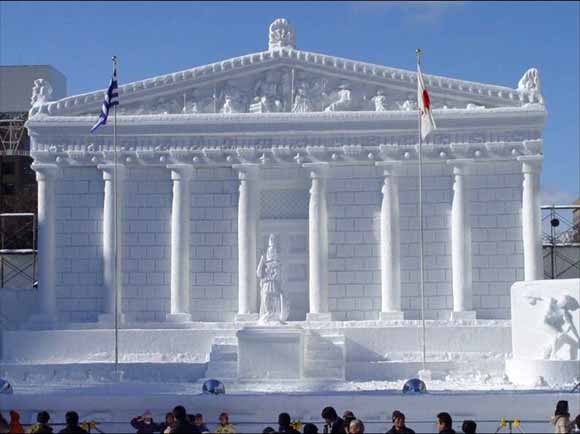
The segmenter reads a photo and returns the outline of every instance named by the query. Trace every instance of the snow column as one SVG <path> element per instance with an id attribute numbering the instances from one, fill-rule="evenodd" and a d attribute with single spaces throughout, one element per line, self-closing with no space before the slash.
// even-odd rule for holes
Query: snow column
<path id="1" fill-rule="evenodd" d="M 472 272 L 471 225 L 470 216 L 470 198 L 467 183 L 468 170 L 471 160 L 454 160 L 448 162 L 453 168 L 453 198 L 451 214 L 451 232 L 452 268 L 453 310 L 451 314 L 451 320 L 476 319 L 476 313 L 473 309 Z"/>
<path id="2" fill-rule="evenodd" d="M 103 171 L 104 189 L 103 243 L 103 312 L 99 317 L 99 321 L 108 325 L 113 325 L 115 318 L 115 296 L 117 296 L 119 322 L 123 322 L 122 307 L 122 288 L 121 269 L 123 222 L 123 197 L 125 173 L 125 166 L 120 164 L 108 164 L 98 165 L 98 169 Z"/>
<path id="3" fill-rule="evenodd" d="M 527 281 L 543 279 L 542 245 L 541 210 L 540 205 L 539 177 L 541 170 L 543 157 L 539 156 L 531 156 L 527 157 L 519 157 L 518 160 L 522 163 L 523 181 L 522 212 L 523 245 L 524 261 L 524 279 Z"/>
<path id="4" fill-rule="evenodd" d="M 405 318 L 401 308 L 401 286 L 400 263 L 400 213 L 399 206 L 398 171 L 401 163 L 393 162 L 378 162 L 377 166 L 383 168 L 384 183 L 382 189 L 383 196 L 380 218 L 381 277 L 381 307 L 380 320 L 401 320 Z"/>
<path id="5" fill-rule="evenodd" d="M 307 316 L 307 321 L 328 321 L 332 319 L 328 307 L 328 222 L 326 192 L 326 182 L 328 175 L 329 167 L 328 163 L 307 163 L 303 165 L 310 172 L 311 182 L 309 206 L 309 312 Z"/>
<path id="6" fill-rule="evenodd" d="M 172 322 L 185 322 L 191 320 L 190 309 L 190 208 L 191 201 L 190 184 L 193 172 L 193 166 L 185 164 L 171 164 L 166 167 L 171 170 L 172 190 L 173 190 L 171 224 L 171 288 L 170 313 L 166 315 L 166 320 Z"/>
<path id="7" fill-rule="evenodd" d="M 232 166 L 234 170 L 237 170 L 240 183 L 239 187 L 238 210 L 238 313 L 236 317 L 236 321 L 258 321 L 257 266 L 256 256 L 257 248 L 257 229 L 259 217 L 259 164 L 247 164 L 237 164 Z"/>
<path id="8" fill-rule="evenodd" d="M 57 322 L 56 291 L 56 245 L 55 222 L 56 217 L 55 210 L 55 196 L 56 182 L 60 172 L 58 165 L 52 164 L 33 163 L 31 167 L 36 173 L 38 192 L 38 288 L 40 302 L 38 314 L 32 316 L 30 322 L 39 328 L 50 328 Z"/>

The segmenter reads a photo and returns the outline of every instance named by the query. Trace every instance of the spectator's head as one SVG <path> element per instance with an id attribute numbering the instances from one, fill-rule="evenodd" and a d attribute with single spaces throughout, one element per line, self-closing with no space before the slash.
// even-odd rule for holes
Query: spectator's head
<path id="1" fill-rule="evenodd" d="M 282 427 L 289 427 L 291 422 L 291 418 L 289 414 L 287 413 L 280 413 L 278 417 L 278 424 Z"/>
<path id="2" fill-rule="evenodd" d="M 37 422 L 41 424 L 48 424 L 50 417 L 49 413 L 46 411 L 42 411 L 37 414 Z"/>
<path id="3" fill-rule="evenodd" d="M 343 412 L 343 419 L 349 417 L 355 418 L 355 417 L 354 413 L 350 410 L 347 410 Z"/>
<path id="4" fill-rule="evenodd" d="M 437 426 L 438 432 L 440 432 L 446 429 L 451 429 L 452 427 L 452 419 L 450 415 L 446 412 L 442 412 L 437 415 Z"/>
<path id="5" fill-rule="evenodd" d="M 275 429 L 269 426 L 263 429 L 262 434 L 272 434 L 276 432 Z"/>
<path id="6" fill-rule="evenodd" d="M 464 434 L 475 434 L 476 432 L 477 425 L 475 421 L 471 420 L 465 420 L 462 425 L 462 430 Z"/>
<path id="7" fill-rule="evenodd" d="M 555 412 L 554 416 L 568 416 L 569 418 L 569 412 L 568 401 L 566 400 L 559 400 L 556 406 Z"/>
<path id="8" fill-rule="evenodd" d="M 329 424 L 335 421 L 338 417 L 336 410 L 332 407 L 325 407 L 322 411 L 320 416 L 324 419 L 327 424 Z"/>
<path id="9" fill-rule="evenodd" d="M 392 414 L 392 418 L 393 426 L 394 426 L 396 430 L 400 430 L 404 428 L 405 426 L 405 415 L 401 412 L 397 410 L 395 410 Z"/>
<path id="10" fill-rule="evenodd" d="M 350 429 L 350 424 L 353 420 L 357 419 L 353 416 L 347 416 L 345 417 L 344 418 L 344 432 L 348 434 Z"/>
<path id="11" fill-rule="evenodd" d="M 79 416 L 77 412 L 73 411 L 70 411 L 66 413 L 65 418 L 66 424 L 69 426 L 77 426 L 79 422 Z"/>
<path id="12" fill-rule="evenodd" d="M 219 415 L 219 420 L 220 424 L 225 425 L 229 424 L 229 414 L 225 412 L 224 412 Z"/>
<path id="13" fill-rule="evenodd" d="M 306 423 L 303 427 L 303 434 L 318 434 L 318 427 L 314 424 L 310 423 Z"/>
<path id="14" fill-rule="evenodd" d="M 176 406 L 173 410 L 173 415 L 176 421 L 183 422 L 187 420 L 187 414 L 186 410 L 183 406 L 179 405 L 180 406 Z"/>
<path id="15" fill-rule="evenodd" d="M 577 430 L 579 430 L 580 432 L 580 414 L 579 414 L 575 417 L 574 421 L 576 425 Z"/>
<path id="16" fill-rule="evenodd" d="M 173 413 L 172 412 L 168 412 L 165 416 L 165 424 L 168 426 L 173 426 L 173 425 L 175 422 L 175 418 Z"/>
<path id="17" fill-rule="evenodd" d="M 352 434 L 363 434 L 364 432 L 364 424 L 359 419 L 355 419 L 350 422 L 349 427 L 349 433 Z"/>
<path id="18" fill-rule="evenodd" d="M 203 416 L 201 413 L 198 413 L 194 415 L 194 424 L 198 425 L 202 425 L 204 423 Z"/>
<path id="19" fill-rule="evenodd" d="M 151 411 L 149 410 L 145 410 L 144 415 L 143 413 L 143 418 L 144 422 L 148 424 L 152 423 L 153 419 L 153 416 Z"/>

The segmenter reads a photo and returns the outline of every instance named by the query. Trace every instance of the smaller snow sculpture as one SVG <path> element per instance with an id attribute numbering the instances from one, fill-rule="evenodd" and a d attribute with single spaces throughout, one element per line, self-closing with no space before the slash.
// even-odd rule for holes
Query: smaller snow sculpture
<path id="1" fill-rule="evenodd" d="M 382 112 L 387 111 L 386 104 L 386 98 L 383 90 L 378 90 L 375 96 L 371 98 L 371 102 L 372 100 L 374 104 L 375 111 L 380 112 Z"/>
<path id="2" fill-rule="evenodd" d="M 234 106 L 233 98 L 229 95 L 226 94 L 224 99 L 224 103 L 220 111 L 220 112 L 225 114 L 236 113 L 237 111 Z"/>
<path id="3" fill-rule="evenodd" d="M 538 70 L 535 68 L 529 68 L 524 74 L 520 80 L 519 80 L 517 89 L 523 93 L 527 93 L 529 97 L 529 102 L 534 102 L 535 97 L 537 97 L 539 103 L 543 103 L 543 99 L 541 95 L 541 86 L 539 74 Z"/>
<path id="4" fill-rule="evenodd" d="M 50 100 L 50 96 L 53 94 L 53 89 L 49 81 L 40 77 L 39 79 L 34 80 L 31 99 L 31 108 L 29 112 L 29 117 L 31 117 L 40 114 L 42 111 L 42 105 Z"/>
<path id="5" fill-rule="evenodd" d="M 399 104 L 399 108 L 404 111 L 411 111 L 416 109 L 416 102 L 415 102 L 411 100 L 406 100 L 401 104 Z"/>
<path id="6" fill-rule="evenodd" d="M 347 84 L 341 84 L 337 92 L 338 96 L 338 100 L 337 100 L 324 109 L 326 111 L 342 111 L 347 110 L 350 108 L 352 101 L 352 94 L 350 89 Z"/>
<path id="7" fill-rule="evenodd" d="M 294 100 L 294 103 L 291 110 L 293 112 L 301 113 L 304 112 L 309 112 L 313 109 L 311 101 L 307 94 L 306 87 L 302 86 L 297 89 L 297 93 Z"/>
<path id="8" fill-rule="evenodd" d="M 259 323 L 283 322 L 287 320 L 289 312 L 288 302 L 281 288 L 281 264 L 279 260 L 278 245 L 277 237 L 273 234 L 270 234 L 266 256 L 262 255 L 257 268 L 257 276 L 260 280 L 261 295 L 260 314 Z"/>
<path id="9" fill-rule="evenodd" d="M 285 18 L 279 18 L 272 22 L 269 28 L 269 50 L 285 47 L 295 48 L 295 34 L 294 30 L 290 24 Z"/>
<path id="10" fill-rule="evenodd" d="M 544 350 L 543 359 L 548 360 L 562 360 L 561 356 L 558 354 L 564 346 L 568 346 L 568 360 L 579 360 L 578 354 L 580 347 L 580 336 L 576 327 L 571 313 L 580 308 L 579 302 L 573 297 L 569 295 L 562 296 L 557 299 L 550 297 L 549 301 L 543 298 L 530 295 L 526 297 L 530 305 L 534 306 L 541 302 L 547 302 L 547 307 L 543 319 L 545 330 L 550 337 L 551 342 Z"/>

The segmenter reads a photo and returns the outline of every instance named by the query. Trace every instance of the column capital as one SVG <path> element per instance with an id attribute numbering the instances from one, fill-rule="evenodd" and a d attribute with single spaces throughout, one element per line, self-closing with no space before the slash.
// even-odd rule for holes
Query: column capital
<path id="1" fill-rule="evenodd" d="M 376 167 L 383 170 L 383 176 L 398 176 L 403 167 L 403 163 L 399 161 L 381 161 L 374 163 Z"/>
<path id="2" fill-rule="evenodd" d="M 314 179 L 317 178 L 327 178 L 329 173 L 330 168 L 330 164 L 325 162 L 316 162 L 312 163 L 305 163 L 301 166 L 310 171 L 310 177 Z"/>
<path id="3" fill-rule="evenodd" d="M 116 175 L 120 178 L 124 178 L 126 166 L 122 164 L 116 163 L 118 164 L 112 163 L 103 164 L 97 165 L 97 168 L 103 172 L 103 180 L 111 180 Z"/>
<path id="4" fill-rule="evenodd" d="M 446 160 L 446 164 L 452 167 L 454 175 L 468 175 L 472 166 L 474 163 L 474 159 L 455 159 L 453 160 Z"/>
<path id="5" fill-rule="evenodd" d="M 193 175 L 193 166 L 189 164 L 178 163 L 176 164 L 167 164 L 167 169 L 171 170 L 171 180 L 190 180 Z"/>
<path id="6" fill-rule="evenodd" d="M 42 181 L 48 179 L 55 179 L 61 175 L 61 169 L 58 164 L 33 162 L 31 165 L 32 170 L 36 171 L 36 177 L 37 181 Z"/>
<path id="7" fill-rule="evenodd" d="M 532 174 L 538 174 L 541 172 L 543 160 L 543 156 L 533 155 L 535 156 L 521 156 L 516 159 L 522 163 L 522 172 L 525 174 L 529 173 Z"/>
<path id="8" fill-rule="evenodd" d="M 255 163 L 243 163 L 241 164 L 236 164 L 232 165 L 232 169 L 238 171 L 238 178 L 241 180 L 258 180 L 260 173 L 260 165 Z"/>

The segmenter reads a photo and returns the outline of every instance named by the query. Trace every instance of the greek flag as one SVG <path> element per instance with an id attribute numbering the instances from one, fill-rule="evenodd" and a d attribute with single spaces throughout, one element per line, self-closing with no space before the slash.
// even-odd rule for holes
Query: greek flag
<path id="1" fill-rule="evenodd" d="M 95 131 L 99 126 L 106 124 L 109 112 L 110 107 L 114 106 L 119 104 L 118 97 L 117 72 L 115 67 L 113 75 L 102 105 L 101 113 L 98 120 L 90 130 L 91 133 Z"/>

